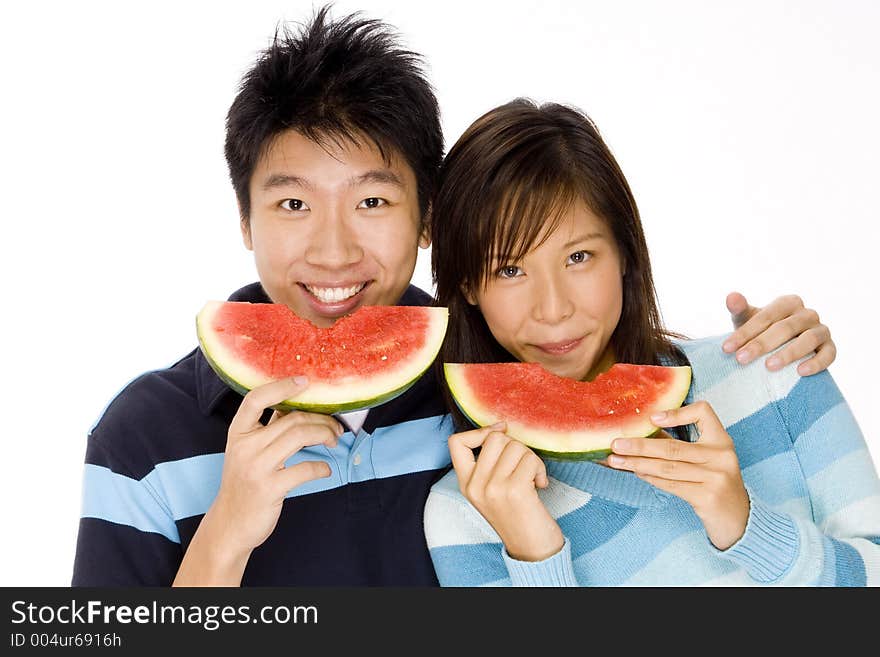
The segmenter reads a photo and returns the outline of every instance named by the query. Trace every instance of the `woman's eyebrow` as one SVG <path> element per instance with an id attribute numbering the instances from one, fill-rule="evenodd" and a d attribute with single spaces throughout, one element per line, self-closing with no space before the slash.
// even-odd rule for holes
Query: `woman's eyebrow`
<path id="1" fill-rule="evenodd" d="M 581 235 L 574 238 L 565 244 L 562 248 L 569 248 L 583 242 L 595 239 L 601 239 L 605 237 L 605 234 L 601 232 L 594 232 L 582 235 Z"/>

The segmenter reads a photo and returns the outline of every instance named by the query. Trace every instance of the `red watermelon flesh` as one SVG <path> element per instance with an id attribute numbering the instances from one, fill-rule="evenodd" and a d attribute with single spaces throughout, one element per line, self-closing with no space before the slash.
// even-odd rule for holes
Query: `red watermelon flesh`
<path id="1" fill-rule="evenodd" d="M 657 430 L 648 417 L 654 412 L 679 407 L 687 396 L 692 372 L 688 366 L 674 367 L 624 364 L 618 363 L 589 383 L 554 375 L 537 363 L 445 364 L 444 369 L 447 382 L 458 406 L 477 426 L 487 426 L 503 420 L 507 423 L 507 433 L 545 455 L 573 459 L 593 459 L 606 457 L 615 438 L 648 436 Z"/>
<path id="2" fill-rule="evenodd" d="M 372 407 L 401 394 L 414 383 L 436 357 L 445 334 L 448 316 L 446 308 L 398 306 L 365 306 L 338 320 L 329 328 L 321 328 L 298 316 L 285 305 L 209 301 L 197 316 L 197 330 L 201 349 L 216 372 L 227 384 L 242 393 L 270 381 L 296 376 L 308 376 L 310 386 L 294 399 L 287 400 L 278 408 L 330 413 Z"/>

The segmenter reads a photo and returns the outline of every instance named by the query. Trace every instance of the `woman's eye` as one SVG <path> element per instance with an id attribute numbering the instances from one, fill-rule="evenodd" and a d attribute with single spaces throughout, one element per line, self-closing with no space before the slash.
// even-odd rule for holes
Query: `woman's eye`
<path id="1" fill-rule="evenodd" d="M 589 252 L 583 251 L 578 251 L 571 254 L 568 258 L 567 264 L 579 264 L 588 261 L 592 256 Z"/>
<path id="2" fill-rule="evenodd" d="M 377 197 L 368 197 L 360 202 L 357 207 L 359 208 L 370 209 L 377 208 L 387 204 L 387 200 Z"/>
<path id="3" fill-rule="evenodd" d="M 281 202 L 281 207 L 286 210 L 291 211 L 302 211 L 309 210 L 309 208 L 302 200 L 298 199 L 286 199 Z"/>
<path id="4" fill-rule="evenodd" d="M 503 278 L 513 278 L 517 276 L 521 273 L 521 269 L 517 266 L 511 265 L 506 265 L 508 266 L 503 266 L 498 270 L 497 275 Z"/>

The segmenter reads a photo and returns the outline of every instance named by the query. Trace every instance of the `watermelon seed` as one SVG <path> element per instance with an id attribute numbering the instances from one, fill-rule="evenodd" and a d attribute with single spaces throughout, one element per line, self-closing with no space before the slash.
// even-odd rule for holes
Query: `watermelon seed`
<path id="1" fill-rule="evenodd" d="M 298 362 L 301 358 L 300 354 L 297 354 L 296 356 L 296 360 L 298 360 Z"/>
<path id="2" fill-rule="evenodd" d="M 385 355 L 384 354 L 381 358 L 382 361 L 387 360 L 387 356 Z"/>
<path id="3" fill-rule="evenodd" d="M 640 409 L 638 408 L 636 408 L 635 411 L 638 414 L 640 414 Z"/>

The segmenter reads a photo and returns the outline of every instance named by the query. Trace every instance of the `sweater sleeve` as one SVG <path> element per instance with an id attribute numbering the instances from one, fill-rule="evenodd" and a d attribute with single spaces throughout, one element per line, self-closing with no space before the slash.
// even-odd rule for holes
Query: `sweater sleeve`
<path id="1" fill-rule="evenodd" d="M 517 560 L 510 556 L 502 545 L 502 555 L 513 585 L 519 587 L 574 587 L 578 585 L 573 566 L 570 542 L 566 536 L 563 546 L 560 551 L 544 560 L 536 562 L 529 562 Z"/>
<path id="2" fill-rule="evenodd" d="M 434 485 L 426 502 L 424 520 L 426 538 L 432 560 L 440 585 L 448 587 L 509 586 L 515 587 L 536 586 L 540 587 L 577 586 L 573 566 L 569 540 L 566 538 L 563 548 L 556 554 L 540 562 L 518 561 L 509 556 L 495 530 L 458 490 L 454 470 Z"/>
<path id="3" fill-rule="evenodd" d="M 721 554 L 742 566 L 757 583 L 796 586 L 880 586 L 880 480 L 858 424 L 830 374 L 826 371 L 803 379 L 785 395 L 775 395 L 773 404 L 787 430 L 806 482 L 813 522 L 767 504 L 749 490 L 751 507 L 746 530 L 740 540 Z M 767 382 L 774 393 L 774 378 L 770 376 Z"/>
<path id="4" fill-rule="evenodd" d="M 76 545 L 71 586 L 170 586 L 182 559 L 180 540 L 176 525 L 167 504 L 145 478 L 138 479 L 127 475 L 125 465 L 92 435 L 87 446 L 82 485 L 82 508 Z"/>

